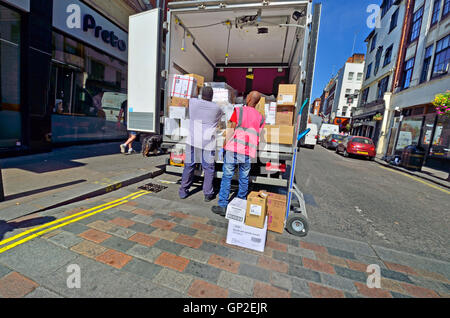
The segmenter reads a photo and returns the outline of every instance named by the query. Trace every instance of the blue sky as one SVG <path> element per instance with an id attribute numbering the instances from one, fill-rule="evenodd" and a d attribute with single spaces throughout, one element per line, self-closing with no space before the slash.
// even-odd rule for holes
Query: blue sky
<path id="1" fill-rule="evenodd" d="M 334 75 L 343 66 L 346 61 L 352 54 L 352 48 L 356 34 L 355 53 L 366 53 L 366 44 L 364 41 L 371 31 L 367 25 L 367 21 L 371 13 L 366 13 L 367 7 L 371 4 L 381 5 L 382 0 L 314 0 L 314 3 L 322 3 L 322 12 L 317 55 L 315 74 L 313 86 L 312 100 L 321 96 L 323 90 L 334 72 Z"/>

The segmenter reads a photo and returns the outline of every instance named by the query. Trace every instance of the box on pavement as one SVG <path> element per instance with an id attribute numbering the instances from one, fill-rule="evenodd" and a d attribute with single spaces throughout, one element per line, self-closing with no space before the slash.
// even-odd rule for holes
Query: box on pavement
<path id="1" fill-rule="evenodd" d="M 247 208 L 245 220 L 246 225 L 258 228 L 263 228 L 267 212 L 267 195 L 261 192 L 251 192 L 247 198 Z"/>
<path id="2" fill-rule="evenodd" d="M 267 233 L 267 217 L 265 217 L 264 224 L 262 229 L 256 228 L 233 220 L 229 220 L 226 243 L 228 244 L 237 246 L 261 252 L 264 252 L 266 243 Z"/>
<path id="3" fill-rule="evenodd" d="M 197 82 L 197 87 L 201 88 L 202 87 L 203 87 L 205 81 L 204 77 L 196 74 L 186 74 L 187 76 L 195 78 Z"/>
<path id="4" fill-rule="evenodd" d="M 276 110 L 276 125 L 285 125 L 292 126 L 294 121 L 295 107 L 293 106 L 279 106 L 279 104 Z"/>
<path id="5" fill-rule="evenodd" d="M 187 112 L 188 108 L 180 106 L 170 106 L 169 109 L 169 118 L 176 119 L 186 119 L 187 117 Z"/>
<path id="6" fill-rule="evenodd" d="M 234 200 L 230 202 L 227 208 L 226 219 L 238 222 L 239 223 L 244 223 L 246 215 L 247 205 L 247 200 L 239 199 L 240 198 L 235 198 Z"/>
<path id="7" fill-rule="evenodd" d="M 297 87 L 295 84 L 291 85 L 281 84 L 280 86 L 279 84 L 279 89 L 277 101 L 278 105 L 289 106 L 294 106 L 296 103 L 296 97 Z"/>
<path id="8" fill-rule="evenodd" d="M 263 139 L 266 143 L 271 144 L 271 143 L 275 144 L 292 145 L 294 140 L 294 126 L 278 125 L 270 125 L 264 127 L 263 134 Z"/>
<path id="9" fill-rule="evenodd" d="M 190 99 L 184 98 L 174 97 L 170 97 L 169 106 L 172 106 L 187 107 L 185 108 L 189 107 L 189 103 Z"/>
<path id="10" fill-rule="evenodd" d="M 189 99 L 198 95 L 197 80 L 193 77 L 185 75 L 171 75 L 170 84 L 171 82 L 170 91 L 170 97 L 176 97 L 185 99 Z"/>
<path id="11" fill-rule="evenodd" d="M 287 202 L 287 196 L 273 193 L 268 193 L 267 205 L 268 223 L 268 230 L 282 234 L 284 232 L 286 216 Z"/>

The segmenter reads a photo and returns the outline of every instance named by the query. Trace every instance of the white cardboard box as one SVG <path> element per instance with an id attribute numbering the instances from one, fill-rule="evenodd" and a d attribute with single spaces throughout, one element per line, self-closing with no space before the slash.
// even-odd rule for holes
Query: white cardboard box
<path id="1" fill-rule="evenodd" d="M 170 96 L 188 99 L 192 97 L 196 97 L 197 87 L 197 82 L 195 78 L 184 75 L 172 75 L 171 78 Z"/>
<path id="2" fill-rule="evenodd" d="M 266 243 L 268 222 L 268 218 L 266 216 L 265 225 L 263 229 L 248 226 L 235 221 L 229 220 L 228 230 L 227 235 L 227 239 L 226 243 L 232 245 L 238 246 L 261 252 L 264 252 Z"/>
<path id="3" fill-rule="evenodd" d="M 169 108 L 169 118 L 176 119 L 186 119 L 187 115 L 187 110 L 189 109 L 185 107 L 171 106 Z"/>
<path id="4" fill-rule="evenodd" d="M 227 208 L 226 219 L 240 223 L 244 224 L 246 214 L 247 204 L 247 200 L 239 199 L 240 198 L 235 198 L 234 200 L 230 202 Z"/>

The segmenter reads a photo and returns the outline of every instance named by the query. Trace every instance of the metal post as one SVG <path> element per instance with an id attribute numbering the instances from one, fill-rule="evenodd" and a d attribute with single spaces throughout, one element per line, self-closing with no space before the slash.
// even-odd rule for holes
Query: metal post
<path id="1" fill-rule="evenodd" d="M 3 187 L 2 174 L 1 165 L 0 168 L 0 202 L 3 202 L 5 200 Z"/>

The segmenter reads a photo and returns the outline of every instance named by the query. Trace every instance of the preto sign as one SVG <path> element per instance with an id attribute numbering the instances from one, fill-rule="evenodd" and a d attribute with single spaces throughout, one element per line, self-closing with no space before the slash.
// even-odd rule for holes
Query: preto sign
<path id="1" fill-rule="evenodd" d="M 88 33 L 91 29 L 94 33 L 94 36 L 97 38 L 101 37 L 102 41 L 106 43 L 111 45 L 112 47 L 117 48 L 121 51 L 126 51 L 127 45 L 125 41 L 120 39 L 115 35 L 114 31 L 110 31 L 105 29 L 101 26 L 97 24 L 95 19 L 91 14 L 86 14 L 83 19 L 83 31 Z"/>
<path id="2" fill-rule="evenodd" d="M 57 29 L 74 37 L 123 61 L 128 62 L 128 34 L 106 18 L 82 2 L 77 0 L 55 0 L 53 3 L 53 26 Z"/>

